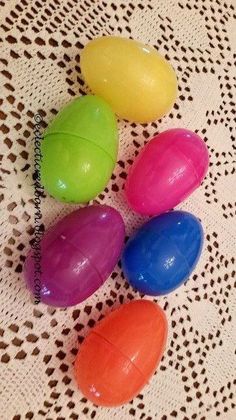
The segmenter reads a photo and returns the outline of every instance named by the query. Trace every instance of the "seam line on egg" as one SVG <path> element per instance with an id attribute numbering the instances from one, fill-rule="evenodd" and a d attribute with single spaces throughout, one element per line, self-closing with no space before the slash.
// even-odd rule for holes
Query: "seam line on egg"
<path id="1" fill-rule="evenodd" d="M 180 252 L 179 248 L 174 240 L 169 236 L 166 233 L 162 232 L 164 233 L 160 233 L 159 237 L 163 237 L 163 239 L 169 240 L 175 247 L 178 251 L 181 256 L 183 257 L 190 274 L 191 270 L 187 260 L 185 256 L 182 252 Z"/>
<path id="2" fill-rule="evenodd" d="M 163 240 L 166 240 L 172 243 L 177 250 L 178 252 L 183 258 L 185 262 L 186 266 L 188 270 L 188 274 L 187 275 L 189 276 L 191 272 L 191 270 L 187 260 L 184 255 L 180 251 L 174 240 L 170 237 L 164 233 L 161 233 L 159 236 L 159 238 L 163 238 Z M 153 280 L 155 280 L 155 276 L 154 278 L 151 274 L 151 278 L 152 276 Z M 165 295 L 168 293 L 164 293 L 160 295 Z M 154 296 L 159 296 L 159 294 L 158 294 Z M 172 291 L 175 289 L 171 290 Z"/>
<path id="3" fill-rule="evenodd" d="M 102 284 L 104 283 L 100 274 L 96 267 L 93 265 L 89 257 L 84 254 L 77 246 L 69 241 L 68 238 L 65 238 L 65 241 L 72 246 L 78 250 L 76 251 L 79 251 L 83 257 L 87 259 L 89 262 L 89 263 L 94 270 L 97 274 L 99 278 L 101 283 L 100 286 L 104 285 Z M 61 237 L 61 235 L 58 236 Z"/>
<path id="4" fill-rule="evenodd" d="M 165 234 L 163 236 L 172 243 L 174 244 L 174 245 L 177 249 L 180 255 L 183 257 L 189 272 L 188 275 L 190 275 L 191 271 L 191 269 L 187 260 L 185 256 L 179 249 L 179 248 L 176 243 L 172 238 Z"/>
<path id="5" fill-rule="evenodd" d="M 44 136 L 44 140 L 47 137 L 56 135 L 60 134 L 69 135 L 76 138 L 81 139 L 90 143 L 96 147 L 104 152 L 112 161 L 115 166 L 116 162 L 108 152 L 100 146 L 95 143 L 92 141 L 82 136 L 77 135 L 70 132 L 59 131 L 57 132 L 49 133 Z"/>
<path id="6" fill-rule="evenodd" d="M 117 351 L 126 359 L 129 361 L 132 366 L 136 369 L 143 379 L 144 379 L 145 383 L 148 383 L 144 375 L 138 367 L 134 364 L 130 358 L 126 355 L 112 343 L 100 334 L 94 331 L 91 331 L 91 334 L 95 334 L 95 335 L 103 340 L 110 345 Z"/>
<path id="7" fill-rule="evenodd" d="M 172 143 L 165 149 L 164 153 L 165 153 L 170 149 L 174 149 L 174 148 L 183 156 L 185 161 L 188 163 L 189 163 L 192 168 L 196 179 L 199 185 L 201 184 L 201 182 L 195 168 L 193 164 L 188 158 L 184 152 L 182 152 L 178 146 L 179 145 L 174 144 L 174 141 L 172 141 Z"/>
<path id="8" fill-rule="evenodd" d="M 193 171 L 195 176 L 198 183 L 199 186 L 201 183 L 201 182 L 194 166 L 191 160 L 189 160 L 185 153 L 181 150 L 180 150 L 178 146 L 175 146 L 180 154 L 184 157 L 184 159 L 191 167 Z"/>

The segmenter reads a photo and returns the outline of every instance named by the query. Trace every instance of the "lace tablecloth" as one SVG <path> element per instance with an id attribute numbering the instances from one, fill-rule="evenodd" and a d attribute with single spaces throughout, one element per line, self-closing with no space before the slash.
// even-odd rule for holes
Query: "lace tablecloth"
<path id="1" fill-rule="evenodd" d="M 61 420 L 108 419 L 127 420 L 134 419 L 151 420 L 188 419 L 211 420 L 232 420 L 236 418 L 235 399 L 235 293 L 234 289 L 235 265 L 235 171 L 234 160 L 236 75 L 235 70 L 236 44 L 236 4 L 230 0 L 149 0 L 142 1 L 75 0 L 1 0 L 0 104 L 1 156 L 1 254 L 0 397 L 0 419 L 5 420 L 34 419 Z M 116 409 L 97 408 L 85 399 L 77 388 L 73 372 L 73 364 L 79 343 L 99 318 L 124 302 L 140 296 L 125 282 L 119 266 L 102 288 L 84 303 L 69 309 L 53 309 L 42 305 L 34 305 L 26 288 L 22 274 L 22 266 L 32 238 L 34 213 L 32 177 L 33 161 L 34 116 L 38 111 L 43 117 L 42 130 L 64 104 L 74 97 L 86 91 L 80 72 L 80 52 L 89 39 L 106 34 L 114 34 L 133 38 L 155 46 L 172 64 L 177 72 L 179 84 L 179 97 L 171 113 L 160 121 L 144 125 L 119 122 L 120 140 L 119 160 L 111 180 L 97 201 L 115 206 L 124 216 L 128 235 L 145 220 L 132 213 L 124 199 L 123 188 L 125 177 L 132 159 L 153 135 L 168 128 L 181 127 L 192 129 L 204 138 L 210 153 L 210 169 L 202 185 L 180 208 L 190 211 L 201 219 L 205 230 L 204 250 L 198 266 L 186 284 L 168 296 L 158 299 L 159 304 L 165 309 L 169 324 L 168 345 L 159 369 L 140 395 L 128 404 Z M 42 202 L 43 220 L 46 228 L 76 207 L 62 204 L 46 196 Z"/>

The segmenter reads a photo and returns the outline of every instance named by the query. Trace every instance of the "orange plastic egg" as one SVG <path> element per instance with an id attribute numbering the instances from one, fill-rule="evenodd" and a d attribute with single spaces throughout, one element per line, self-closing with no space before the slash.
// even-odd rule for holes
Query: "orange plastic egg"
<path id="1" fill-rule="evenodd" d="M 78 385 L 82 393 L 90 400 L 97 405 L 106 406 L 115 406 L 124 404 L 134 398 L 141 390 L 150 379 L 162 357 L 166 342 L 167 334 L 167 321 L 164 312 L 159 306 L 152 302 L 145 300 L 136 300 L 121 306 L 106 317 L 92 330 L 84 341 L 77 356 L 75 364 L 75 372 Z"/>

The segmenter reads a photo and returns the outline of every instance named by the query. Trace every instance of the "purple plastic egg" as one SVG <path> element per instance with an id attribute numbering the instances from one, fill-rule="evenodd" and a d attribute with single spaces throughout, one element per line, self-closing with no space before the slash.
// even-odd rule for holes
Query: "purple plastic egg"
<path id="1" fill-rule="evenodd" d="M 66 216 L 47 232 L 45 234 L 41 242 L 41 261 L 35 257 L 35 250 L 31 250 L 26 260 L 24 271 L 26 281 L 28 286 L 32 293 L 36 296 L 38 292 L 40 283 L 39 299 L 46 304 L 57 307 L 65 307 L 75 305 L 83 301 L 91 295 L 102 285 L 112 272 L 119 259 L 123 246 L 125 234 L 125 229 L 123 220 L 121 216 L 116 210 L 109 206 L 105 205 L 93 205 L 75 211 Z"/>

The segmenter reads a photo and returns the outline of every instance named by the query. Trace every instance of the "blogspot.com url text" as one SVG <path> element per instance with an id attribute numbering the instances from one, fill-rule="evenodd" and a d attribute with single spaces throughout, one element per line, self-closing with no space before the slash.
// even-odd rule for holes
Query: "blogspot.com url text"
<path id="1" fill-rule="evenodd" d="M 34 236 L 32 246 L 32 257 L 34 261 L 34 303 L 39 304 L 41 299 L 40 298 L 42 286 L 41 283 L 41 277 L 42 273 L 41 268 L 41 242 L 44 231 L 42 220 L 41 204 L 44 193 L 44 189 L 41 183 L 41 163 L 42 159 L 41 148 L 42 133 L 41 135 L 42 123 L 42 117 L 38 112 L 34 116 L 34 169 L 33 173 L 34 189 Z"/>

